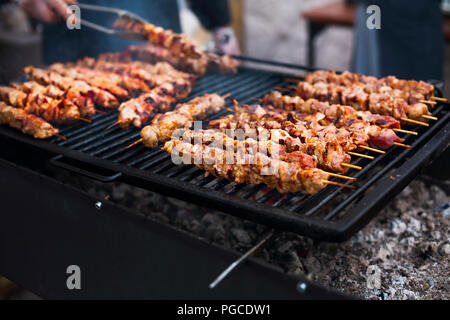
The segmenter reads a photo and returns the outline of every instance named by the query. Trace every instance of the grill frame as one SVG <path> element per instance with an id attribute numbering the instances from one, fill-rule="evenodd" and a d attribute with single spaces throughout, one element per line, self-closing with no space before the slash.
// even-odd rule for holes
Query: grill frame
<path id="1" fill-rule="evenodd" d="M 399 192 L 418 174 L 420 170 L 442 151 L 450 142 L 450 113 L 445 110 L 445 106 L 440 104 L 434 110 L 441 118 L 426 129 L 422 129 L 419 136 L 406 140 L 412 145 L 411 149 L 399 150 L 390 150 L 384 155 L 371 162 L 371 168 L 351 175 L 355 176 L 374 175 L 354 192 L 330 186 L 313 196 L 301 197 L 307 204 L 294 205 L 290 211 L 280 205 L 284 202 L 292 202 L 293 197 L 279 198 L 277 191 L 270 191 L 255 200 L 247 199 L 263 190 L 263 186 L 239 185 L 230 189 L 245 191 L 240 197 L 221 190 L 232 183 L 219 181 L 210 189 L 205 188 L 216 178 L 202 178 L 196 184 L 171 177 L 178 175 L 194 176 L 194 180 L 199 177 L 200 170 L 185 166 L 175 167 L 161 150 L 143 150 L 143 145 L 131 150 L 131 154 L 145 153 L 142 161 L 135 161 L 134 165 L 146 161 L 145 165 L 138 168 L 121 163 L 117 163 L 87 154 L 88 150 L 95 150 L 96 143 L 100 147 L 110 139 L 116 142 L 123 141 L 114 150 L 101 148 L 95 151 L 97 155 L 105 152 L 110 157 L 120 155 L 124 146 L 138 138 L 139 130 L 123 131 L 118 128 L 110 132 L 102 132 L 103 128 L 115 121 L 117 112 L 95 116 L 92 124 L 81 124 L 67 128 L 62 128 L 62 134 L 78 132 L 76 137 L 55 145 L 56 138 L 45 141 L 35 140 L 11 129 L 0 126 L 0 135 L 24 142 L 56 154 L 49 163 L 106 183 L 119 179 L 124 182 L 167 195 L 222 211 L 246 219 L 282 230 L 290 231 L 316 239 L 328 241 L 342 241 L 347 239 L 361 228 L 392 198 Z M 285 85 L 284 78 L 293 76 L 241 67 L 241 74 L 226 77 L 227 81 L 233 83 L 233 77 L 238 78 L 230 94 L 243 103 L 247 103 L 252 95 L 260 96 L 276 86 Z M 225 90 L 221 81 L 222 76 L 210 75 L 201 80 L 189 99 L 205 92 L 215 92 Z M 337 196 L 343 193 L 352 194 L 324 218 L 317 218 L 315 214 Z M 268 66 L 276 66 L 289 67 L 297 71 L 310 71 L 311 68 L 281 63 L 274 63 L 252 58 L 253 62 L 263 63 Z M 71 144 L 75 146 L 85 146 L 82 152 L 64 146 Z M 375 173 L 375 165 L 385 163 L 381 172 Z M 277 203 L 268 204 L 274 195 L 278 197 Z M 297 212 L 302 206 L 305 210 L 302 215 Z M 96 140 L 97 135 L 103 135 L 104 139 Z M 216 118 L 227 113 L 223 112 L 211 118 Z M 373 188 L 364 195 L 360 194 L 369 188 Z M 265 81 L 263 75 L 267 76 L 272 82 Z M 128 157 L 127 152 L 118 158 Z M 362 163 L 370 163 L 363 160 L 357 160 Z M 245 86 L 237 85 L 244 81 Z M 82 135 L 85 129 L 89 134 Z M 149 167 L 155 172 L 148 172 Z M 388 157 L 392 159 L 386 164 Z M 163 176 L 160 172 L 167 172 Z"/>

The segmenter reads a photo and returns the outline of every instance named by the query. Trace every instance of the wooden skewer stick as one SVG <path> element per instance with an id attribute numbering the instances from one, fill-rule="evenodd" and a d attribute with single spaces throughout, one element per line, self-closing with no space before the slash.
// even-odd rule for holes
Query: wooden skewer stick
<path id="1" fill-rule="evenodd" d="M 438 103 L 434 101 L 424 100 L 419 100 L 419 102 L 426 104 L 434 105 Z"/>
<path id="2" fill-rule="evenodd" d="M 57 133 L 53 133 L 54 135 L 55 136 L 63 140 L 63 141 L 67 141 L 67 138 Z"/>
<path id="3" fill-rule="evenodd" d="M 141 139 L 138 140 L 134 142 L 125 148 L 128 149 L 134 146 L 143 141 L 142 137 Z"/>
<path id="4" fill-rule="evenodd" d="M 221 97 L 224 99 L 226 99 L 231 96 L 231 93 L 228 93 L 224 95 Z"/>
<path id="5" fill-rule="evenodd" d="M 117 125 L 120 124 L 120 121 L 116 121 L 116 122 L 112 124 L 106 128 L 104 129 L 107 130 L 108 130 Z"/>
<path id="6" fill-rule="evenodd" d="M 342 184 L 337 182 L 326 180 L 322 180 L 321 179 L 322 183 L 334 185 L 347 188 L 356 188 L 352 185 L 350 185 Z"/>
<path id="7" fill-rule="evenodd" d="M 224 107 L 222 108 L 233 113 L 235 112 L 235 110 L 230 108 Z"/>
<path id="8" fill-rule="evenodd" d="M 287 88 L 278 87 L 274 87 L 275 90 L 282 91 L 289 91 L 289 89 Z"/>
<path id="9" fill-rule="evenodd" d="M 96 109 L 95 108 L 96 113 L 102 114 L 103 115 L 107 115 L 107 112 Z"/>
<path id="10" fill-rule="evenodd" d="M 92 121 L 92 120 L 81 117 L 76 117 L 75 119 L 88 123 L 91 123 Z"/>
<path id="11" fill-rule="evenodd" d="M 449 101 L 445 98 L 438 97 L 432 96 L 431 99 L 434 100 L 439 101 L 446 102 Z"/>
<path id="12" fill-rule="evenodd" d="M 366 146 L 360 145 L 358 145 L 358 147 L 364 149 L 368 150 L 382 154 L 385 154 L 386 152 L 382 150 L 377 149 Z"/>
<path id="13" fill-rule="evenodd" d="M 328 175 L 335 177 L 344 179 L 348 180 L 352 180 L 353 181 L 357 180 L 356 178 L 343 175 L 327 172 Z"/>
<path id="14" fill-rule="evenodd" d="M 423 122 L 407 118 L 402 117 L 401 120 L 405 121 L 406 122 L 417 124 L 420 125 L 429 127 L 428 126 L 430 125 L 427 123 Z"/>
<path id="15" fill-rule="evenodd" d="M 354 165 L 346 163 L 345 163 L 340 164 L 345 167 L 354 168 L 352 169 L 362 170 L 363 168 L 359 166 Z"/>
<path id="16" fill-rule="evenodd" d="M 404 144 L 396 142 L 392 143 L 397 146 L 406 147 L 404 148 L 409 148 L 412 146 Z"/>
<path id="17" fill-rule="evenodd" d="M 301 81 L 301 79 L 286 78 L 285 80 L 286 82 L 297 83 Z"/>
<path id="18" fill-rule="evenodd" d="M 365 158 L 373 160 L 374 158 L 375 160 L 375 157 L 367 155 L 354 152 L 348 152 L 348 154 L 356 156 Z"/>
<path id="19" fill-rule="evenodd" d="M 415 135 L 418 135 L 418 133 L 413 131 L 406 130 L 400 129 L 394 129 L 396 128 L 392 129 L 393 131 L 403 133 Z"/>
<path id="20" fill-rule="evenodd" d="M 422 115 L 422 117 L 428 119 L 437 121 L 438 119 L 438 118 L 433 116 L 427 115 Z"/>

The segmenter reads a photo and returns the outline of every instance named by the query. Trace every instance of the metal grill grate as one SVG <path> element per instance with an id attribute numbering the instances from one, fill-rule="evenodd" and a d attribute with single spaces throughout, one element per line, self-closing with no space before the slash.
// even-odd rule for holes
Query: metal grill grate
<path id="1" fill-rule="evenodd" d="M 357 178 L 357 189 L 351 190 L 333 186 L 329 186 L 312 196 L 302 193 L 283 195 L 262 185 L 240 185 L 210 176 L 205 176 L 204 172 L 194 166 L 178 165 L 173 164 L 169 155 L 159 149 L 149 150 L 141 144 L 129 149 L 125 148 L 131 143 L 139 139 L 139 130 L 135 128 L 126 131 L 118 127 L 108 130 L 104 130 L 117 120 L 117 111 L 106 115 L 96 115 L 90 124 L 81 123 L 71 127 L 61 127 L 61 134 L 67 137 L 68 141 L 62 141 L 55 138 L 48 141 L 37 141 L 6 128 L 0 128 L 0 134 L 15 138 L 61 154 L 53 163 L 106 182 L 120 177 L 125 182 L 189 201 L 212 207 L 219 210 L 277 228 L 292 231 L 315 238 L 333 241 L 344 240 L 362 227 L 378 209 L 382 207 L 388 199 L 400 191 L 417 173 L 421 165 L 425 165 L 433 155 L 441 151 L 449 141 L 448 120 L 449 115 L 445 106 L 439 105 L 433 112 L 440 120 L 431 124 L 429 128 L 415 128 L 420 134 L 416 137 L 407 137 L 406 143 L 413 145 L 411 149 L 395 147 L 372 160 L 361 158 L 355 159 L 352 163 L 364 167 L 361 171 L 350 170 L 347 174 Z M 232 97 L 243 103 L 251 103 L 251 97 L 260 97 L 277 86 L 284 86 L 286 75 L 242 68 L 237 75 L 225 75 L 211 74 L 199 79 L 195 89 L 188 99 L 208 92 L 222 94 L 231 93 Z M 215 118 L 227 114 L 225 110 L 212 117 Z M 418 150 L 429 153 L 420 154 Z M 435 134 L 443 131 L 443 135 Z"/>

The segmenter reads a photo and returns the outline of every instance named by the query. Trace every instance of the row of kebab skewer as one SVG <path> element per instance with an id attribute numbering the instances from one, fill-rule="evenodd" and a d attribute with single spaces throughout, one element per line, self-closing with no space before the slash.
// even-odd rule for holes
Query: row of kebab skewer
<path id="1" fill-rule="evenodd" d="M 89 118 L 98 113 L 105 113 L 105 110 L 118 109 L 120 113 L 117 123 L 126 129 L 130 124 L 139 127 L 159 112 L 169 111 L 172 104 L 177 100 L 187 98 L 197 79 L 205 70 L 198 70 L 198 75 L 177 70 L 170 64 L 164 61 L 167 57 L 167 49 L 141 45 L 144 50 L 153 49 L 152 62 L 133 60 L 133 46 L 121 53 L 108 53 L 100 55 L 97 59 L 85 58 L 73 63 L 55 63 L 46 70 L 29 66 L 24 71 L 29 80 L 24 83 L 13 83 L 8 86 L 0 86 L 0 110 L 2 121 L 37 138 L 47 138 L 54 135 L 59 135 L 59 131 L 51 124 L 72 124 L 79 121 L 90 122 Z M 223 60 L 226 62 L 215 61 L 206 66 L 207 71 L 220 71 L 224 73 L 236 72 L 236 64 Z M 176 56 L 172 54 L 169 58 L 175 62 Z M 186 61 L 183 57 L 179 61 Z"/>
<path id="2" fill-rule="evenodd" d="M 351 164 L 352 156 L 374 159 L 374 156 L 360 153 L 363 149 L 384 155 L 386 150 L 394 146 L 409 148 L 396 133 L 418 135 L 415 131 L 401 129 L 405 125 L 418 125 L 429 126 L 428 121 L 437 120 L 428 109 L 444 98 L 434 97 L 434 86 L 421 81 L 401 80 L 391 76 L 379 79 L 348 72 L 341 74 L 325 71 L 318 71 L 308 75 L 305 81 L 298 81 L 292 96 L 284 95 L 279 91 L 273 91 L 257 101 L 261 104 L 241 105 L 235 100 L 231 114 L 209 121 L 208 129 L 195 131 L 191 129 L 194 120 L 200 120 L 226 107 L 224 98 L 214 94 L 208 94 L 177 106 L 174 111 L 156 116 L 152 124 L 142 129 L 140 139 L 128 147 L 132 147 L 141 142 L 149 148 L 154 148 L 164 141 L 163 150 L 176 155 L 186 164 L 193 164 L 213 175 L 237 183 L 264 184 L 283 193 L 305 191 L 311 195 L 331 184 L 351 188 L 355 178 L 343 175 L 350 169 L 361 170 L 362 167 Z M 346 184 L 328 180 L 331 177 L 348 180 Z"/>
<path id="3" fill-rule="evenodd" d="M 198 76 L 175 69 L 166 62 L 149 63 L 131 60 L 130 54 L 102 54 L 98 59 L 86 58 L 75 63 L 53 65 L 47 70 L 29 67 L 24 70 L 30 81 L 0 88 L 0 121 L 40 139 L 59 134 L 49 122 L 85 121 L 99 111 L 95 107 L 119 109 L 119 118 L 115 124 L 127 129 L 130 125 L 140 127 L 151 119 L 151 124 L 141 129 L 141 139 L 128 147 L 142 142 L 146 147 L 155 148 L 164 141 L 163 150 L 181 155 L 185 164 L 193 164 L 213 175 L 239 183 L 264 184 L 282 193 L 305 191 L 312 194 L 331 184 L 349 188 L 354 178 L 343 175 L 350 169 L 363 169 L 351 163 L 351 156 L 373 159 L 373 156 L 359 153 L 363 149 L 379 153 L 394 146 L 409 147 L 396 133 L 418 134 L 400 127 L 411 124 L 428 126 L 428 120 L 437 120 L 429 111 L 440 98 L 433 96 L 435 87 L 422 81 L 402 80 L 392 77 L 379 79 L 348 72 L 341 74 L 325 71 L 313 72 L 293 87 L 293 95 L 286 95 L 276 90 L 259 99 L 260 104 L 242 105 L 235 101 L 231 114 L 209 122 L 209 130 L 191 131 L 194 120 L 202 120 L 224 109 L 226 96 L 206 94 L 171 108 L 176 100 L 187 98 Z M 346 184 L 330 181 L 330 177 L 349 180 Z M 235 136 L 235 129 L 240 129 L 244 136 Z M 270 174 L 263 173 L 272 168 L 277 170 Z"/>
<path id="4" fill-rule="evenodd" d="M 36 138 L 47 138 L 55 135 L 65 139 L 52 124 L 69 123 L 80 121 L 90 122 L 89 118 L 98 113 L 106 113 L 96 108 L 113 109 L 119 108 L 120 114 L 117 123 L 126 129 L 130 124 L 139 127 L 153 117 L 155 113 L 168 111 L 173 103 L 188 96 L 197 78 L 207 72 L 216 71 L 223 73 L 236 73 L 238 64 L 228 55 L 220 56 L 216 54 L 204 52 L 187 36 L 175 33 L 152 24 L 139 22 L 121 17 L 114 22 L 114 28 L 145 34 L 150 44 L 138 46 L 131 46 L 122 53 L 104 54 L 97 59 L 86 58 L 75 63 L 62 64 L 56 63 L 47 70 L 31 67 L 24 68 L 29 81 L 21 84 L 14 83 L 9 86 L 0 86 L 0 123 L 4 123 Z M 133 61 L 135 57 L 145 61 Z M 140 98 L 128 100 L 136 96 Z"/>

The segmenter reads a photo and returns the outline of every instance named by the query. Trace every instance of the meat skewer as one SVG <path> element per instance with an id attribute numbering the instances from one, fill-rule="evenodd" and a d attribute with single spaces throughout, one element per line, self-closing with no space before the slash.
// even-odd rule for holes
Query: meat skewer
<path id="1" fill-rule="evenodd" d="M 152 64 L 144 61 L 134 61 L 129 58 L 124 58 L 121 53 L 105 53 L 107 54 L 102 54 L 96 59 L 90 57 L 86 57 L 77 61 L 75 65 L 82 67 L 99 70 L 121 73 L 130 73 L 133 77 L 140 78 L 145 81 L 149 81 L 148 76 L 163 75 L 168 77 L 181 78 L 191 81 L 196 81 L 197 76 L 187 72 L 184 72 L 174 68 L 170 63 L 164 62 L 157 62 Z M 144 70 L 144 74 L 140 72 Z"/>
<path id="2" fill-rule="evenodd" d="M 357 121 L 362 121 L 370 125 L 378 126 L 382 128 L 391 129 L 396 132 L 405 133 L 415 135 L 419 134 L 417 132 L 400 129 L 400 122 L 392 117 L 374 114 L 369 111 L 357 111 L 350 106 L 336 105 L 331 105 L 327 102 L 322 102 L 315 99 L 309 99 L 306 101 L 297 96 L 294 97 L 283 95 L 278 91 L 274 91 L 264 96 L 261 102 L 265 105 L 272 106 L 286 110 L 295 110 L 296 112 L 287 113 L 297 118 L 299 115 L 302 120 L 314 120 L 318 115 L 321 119 L 316 119 L 323 125 L 335 124 L 338 127 L 344 127 L 348 124 Z M 298 111 L 304 113 L 311 114 L 311 116 L 305 116 L 305 114 L 299 114 Z"/>
<path id="3" fill-rule="evenodd" d="M 192 88 L 189 84 L 185 83 L 181 86 L 178 86 L 172 82 L 167 82 L 153 89 L 149 92 L 138 97 L 127 101 L 121 104 L 119 108 L 120 114 L 117 122 L 112 125 L 120 124 L 122 128 L 127 129 L 131 123 L 132 124 L 137 127 L 141 127 L 145 123 L 155 114 L 159 112 L 165 112 L 169 111 L 172 104 L 177 100 L 186 98 L 189 94 Z"/>
<path id="4" fill-rule="evenodd" d="M 349 170 L 347 164 L 350 164 L 351 158 L 343 149 L 340 142 L 336 139 L 328 139 L 328 141 L 312 136 L 303 140 L 299 137 L 294 137 L 288 131 L 281 129 L 274 129 L 267 120 L 258 121 L 238 120 L 230 116 L 210 121 L 209 127 L 224 132 L 228 135 L 232 134 L 234 138 L 243 140 L 248 137 L 262 141 L 269 140 L 286 146 L 286 152 L 301 151 L 315 157 L 320 167 L 329 171 L 345 173 Z"/>
<path id="5" fill-rule="evenodd" d="M 99 73 L 93 72 L 83 72 L 74 68 L 69 68 L 61 64 L 55 64 L 50 66 L 50 70 L 54 71 L 61 75 L 69 78 L 75 80 L 79 80 L 84 81 L 90 85 L 98 87 L 104 89 L 112 94 L 120 100 L 124 100 L 130 97 L 131 93 L 121 85 L 123 80 L 113 76 L 107 77 Z"/>
<path id="6" fill-rule="evenodd" d="M 53 85 L 43 86 L 34 81 L 31 81 L 20 84 L 16 84 L 14 83 L 10 84 L 14 89 L 20 90 L 28 94 L 35 92 L 40 92 L 45 95 L 51 98 L 56 99 L 60 99 L 68 101 L 73 104 L 77 106 L 80 112 L 81 117 L 85 118 L 89 118 L 93 116 L 98 112 L 94 106 L 94 102 L 88 97 L 84 97 L 77 92 L 71 89 L 65 91 Z"/>
<path id="7" fill-rule="evenodd" d="M 354 121 L 346 128 L 337 128 L 333 125 L 321 126 L 315 119 L 311 118 L 301 120 L 293 118 L 290 112 L 255 106 L 244 105 L 239 107 L 235 106 L 236 115 L 231 115 L 210 121 L 210 127 L 225 131 L 229 129 L 242 129 L 246 135 L 259 136 L 261 128 L 265 128 L 268 132 L 264 132 L 267 139 L 274 139 L 269 135 L 277 134 L 279 139 L 288 146 L 290 150 L 301 150 L 317 158 L 321 167 L 328 170 L 339 172 L 346 172 L 347 168 L 362 169 L 349 164 L 351 157 L 345 153 L 356 151 L 363 146 L 376 145 L 384 148 L 388 148 L 395 144 L 400 145 L 402 141 L 392 130 L 367 124 L 362 121 Z M 328 147 L 323 143 L 329 143 Z M 330 157 L 330 150 L 333 157 Z"/>
<path id="8" fill-rule="evenodd" d="M 54 99 L 44 95 L 39 90 L 30 92 L 29 94 L 11 87 L 0 86 L 0 99 L 14 107 L 23 108 L 27 113 L 36 115 L 50 122 L 62 123 L 65 122 L 70 122 L 78 120 L 86 121 L 87 119 L 82 118 L 78 109 L 75 105 L 67 101 L 59 99 Z"/>
<path id="9" fill-rule="evenodd" d="M 174 156 L 178 156 L 180 161 L 186 164 L 193 164 L 202 169 L 217 177 L 222 178 L 238 183 L 260 184 L 263 183 L 271 188 L 275 188 L 281 193 L 305 191 L 310 194 L 312 194 L 326 187 L 329 176 L 326 172 L 316 168 L 308 169 L 303 169 L 297 164 L 274 159 L 260 153 L 252 155 L 246 155 L 244 161 L 237 159 L 234 153 L 229 153 L 217 148 L 211 148 L 202 144 L 193 144 L 178 140 L 171 140 L 166 143 L 162 149 Z M 227 156 L 233 158 L 233 164 L 227 164 Z M 348 185 L 341 185 L 343 186 L 352 187 Z"/>
<path id="10" fill-rule="evenodd" d="M 118 124 L 124 129 L 128 129 L 130 123 L 136 127 L 141 127 L 143 123 L 145 123 L 158 112 L 165 112 L 169 111 L 172 104 L 175 100 L 174 98 L 164 93 L 160 87 L 157 87 L 149 92 L 138 97 L 127 101 L 121 104 L 119 107 L 120 115 L 119 113 L 118 121 L 111 126 Z"/>
<path id="11" fill-rule="evenodd" d="M 404 142 L 391 129 L 383 128 L 366 122 L 362 120 L 354 120 L 347 122 L 334 122 L 333 124 L 326 122 L 326 125 L 321 125 L 320 121 L 324 119 L 324 115 L 320 113 L 312 114 L 308 114 L 289 112 L 268 107 L 243 105 L 239 106 L 236 104 L 234 110 L 235 113 L 234 120 L 251 121 L 264 121 L 266 127 L 277 129 L 281 128 L 289 131 L 296 136 L 300 136 L 304 139 L 316 136 L 326 139 L 338 139 L 346 152 L 355 150 L 358 146 L 371 144 L 385 149 L 389 148 L 396 142 Z M 224 125 L 226 126 L 228 122 L 233 119 L 233 116 L 221 117 L 225 120 Z M 214 122 L 220 123 L 220 120 L 213 120 L 209 125 L 218 125 Z"/>
<path id="12" fill-rule="evenodd" d="M 116 108 L 119 104 L 118 99 L 110 93 L 100 88 L 90 85 L 83 81 L 78 80 L 74 80 L 68 77 L 64 77 L 57 73 L 49 70 L 45 70 L 29 66 L 24 69 L 25 73 L 30 80 L 33 80 L 43 85 L 54 85 L 63 90 L 69 91 L 74 94 L 74 98 L 78 98 L 80 93 L 82 97 L 91 99 L 98 105 L 105 108 Z"/>
<path id="13" fill-rule="evenodd" d="M 54 136 L 60 137 L 60 138 L 65 140 L 65 138 L 59 135 L 59 130 L 55 128 L 49 123 L 37 116 L 27 113 L 24 109 L 12 107 L 1 101 L 0 102 L 0 124 L 6 124 L 13 128 L 21 131 L 25 134 L 30 135 L 37 139 L 45 139 Z"/>
<path id="14" fill-rule="evenodd" d="M 121 62 L 111 62 L 100 59 L 86 58 L 77 62 L 77 65 L 103 71 L 111 72 L 128 76 L 142 80 L 147 84 L 149 88 L 153 88 L 162 84 L 170 80 L 181 82 L 189 82 L 192 86 L 196 78 L 195 76 L 182 72 L 175 69 L 167 63 L 159 63 L 155 65 L 151 65 L 147 63 L 138 61 L 125 63 Z"/>
<path id="15" fill-rule="evenodd" d="M 298 111 L 311 114 L 313 113 L 320 112 L 333 122 L 339 119 L 352 120 L 363 120 L 367 122 L 384 128 L 395 129 L 400 129 L 400 123 L 401 122 L 390 116 L 374 114 L 369 111 L 359 111 L 349 106 L 335 104 L 331 104 L 326 101 L 320 101 L 316 99 L 309 99 L 305 101 L 301 97 L 284 95 L 278 91 L 273 91 L 264 96 L 260 101 L 265 105 L 270 105 L 277 108 L 289 111 Z"/>
<path id="16" fill-rule="evenodd" d="M 314 157 L 311 156 L 299 151 L 288 153 L 285 146 L 268 140 L 259 141 L 254 139 L 248 138 L 245 140 L 236 140 L 228 136 L 223 132 L 211 129 L 197 131 L 189 130 L 183 131 L 182 139 L 193 144 L 199 142 L 213 148 L 221 148 L 224 150 L 232 149 L 235 153 L 243 150 L 251 154 L 262 153 L 274 158 L 276 157 L 281 160 L 288 162 L 296 162 L 303 168 L 317 168 L 317 162 Z"/>
<path id="17" fill-rule="evenodd" d="M 320 82 L 313 84 L 305 82 L 299 82 L 295 89 L 295 94 L 304 99 L 308 99 L 313 98 L 322 101 L 328 101 L 334 104 L 350 105 L 357 110 L 367 110 L 373 113 L 391 116 L 404 122 L 412 122 L 428 126 L 425 122 L 419 121 L 423 115 L 430 115 L 428 108 L 425 104 L 421 103 L 410 105 L 403 99 L 387 93 L 366 93 L 363 85 L 356 85 L 349 87 L 340 86 L 333 84 L 324 83 Z"/>
<path id="18" fill-rule="evenodd" d="M 144 127 L 141 131 L 141 139 L 131 145 L 131 146 L 142 141 L 147 148 L 154 148 L 161 142 L 167 141 L 177 129 L 189 129 L 195 120 L 200 120 L 204 119 L 210 115 L 218 112 L 225 106 L 225 99 L 227 96 L 222 97 L 216 94 L 207 94 L 195 98 L 186 103 L 177 105 L 174 111 L 156 115 L 153 120 L 151 125 Z"/>
<path id="19" fill-rule="evenodd" d="M 105 70 L 94 70 L 84 67 L 78 65 L 74 63 L 69 63 L 65 65 L 61 64 L 54 64 L 50 66 L 50 69 L 62 69 L 64 67 L 74 73 L 78 73 L 82 78 L 91 79 L 99 79 L 99 81 L 105 80 L 113 83 L 125 89 L 132 95 L 138 94 L 149 91 L 150 89 L 147 84 L 143 80 L 127 74 L 120 74 L 112 72 Z"/>
<path id="20" fill-rule="evenodd" d="M 287 152 L 285 146 L 274 142 L 270 140 L 265 140 L 259 141 L 254 139 L 248 138 L 245 140 L 235 140 L 231 138 L 224 133 L 213 129 L 196 131 L 190 130 L 184 131 L 182 137 L 183 141 L 187 141 L 191 143 L 201 143 L 207 145 L 208 147 L 219 148 L 226 150 L 233 150 L 241 156 L 248 153 L 251 154 L 261 153 L 266 154 L 272 158 L 279 159 L 283 161 L 296 163 L 303 168 L 317 168 L 317 162 L 315 158 L 300 151 Z M 356 180 L 356 178 L 328 172 L 327 173 L 331 176 L 337 177 L 348 180 Z"/>
<path id="21" fill-rule="evenodd" d="M 346 71 L 341 74 L 338 74 L 334 71 L 324 71 L 316 71 L 309 74 L 305 77 L 305 81 L 312 84 L 319 82 L 333 83 L 334 84 L 348 86 L 360 83 L 364 84 L 367 92 L 369 93 L 382 91 L 382 87 L 389 87 L 393 89 L 400 90 L 403 94 L 404 99 L 411 104 L 419 103 L 422 100 L 426 100 L 433 99 L 434 90 L 435 90 L 434 86 L 424 81 L 408 80 L 399 79 L 394 76 L 389 76 L 379 79 L 374 77 Z"/>
<path id="22" fill-rule="evenodd" d="M 180 70 L 198 75 L 204 75 L 208 70 L 208 61 L 203 58 L 198 59 L 194 59 L 187 57 L 183 55 L 175 55 L 171 53 L 168 49 L 149 44 L 150 45 L 132 45 L 127 48 L 123 53 L 129 57 L 129 59 L 142 60 L 150 63 L 154 63 L 162 61 L 168 62 L 175 67 Z"/>
<path id="23" fill-rule="evenodd" d="M 237 71 L 237 62 L 229 55 L 224 55 L 220 56 L 213 53 L 206 53 L 201 57 L 197 59 L 193 59 L 188 57 L 183 54 L 175 55 L 169 50 L 165 48 L 150 44 L 145 45 L 132 45 L 127 48 L 121 56 L 124 59 L 134 59 L 143 60 L 151 63 L 155 63 L 161 61 L 166 61 L 180 70 L 198 75 L 203 75 L 208 72 L 219 72 L 223 74 L 236 73 Z"/>
<path id="24" fill-rule="evenodd" d="M 184 54 L 188 57 L 198 59 L 204 54 L 189 36 L 177 34 L 170 30 L 166 30 L 161 27 L 156 26 L 150 23 L 143 23 L 139 21 L 127 19 L 126 17 L 120 17 L 113 23 L 113 27 L 119 29 L 137 33 L 146 34 L 148 37 L 149 42 L 167 49 L 174 55 Z"/>

